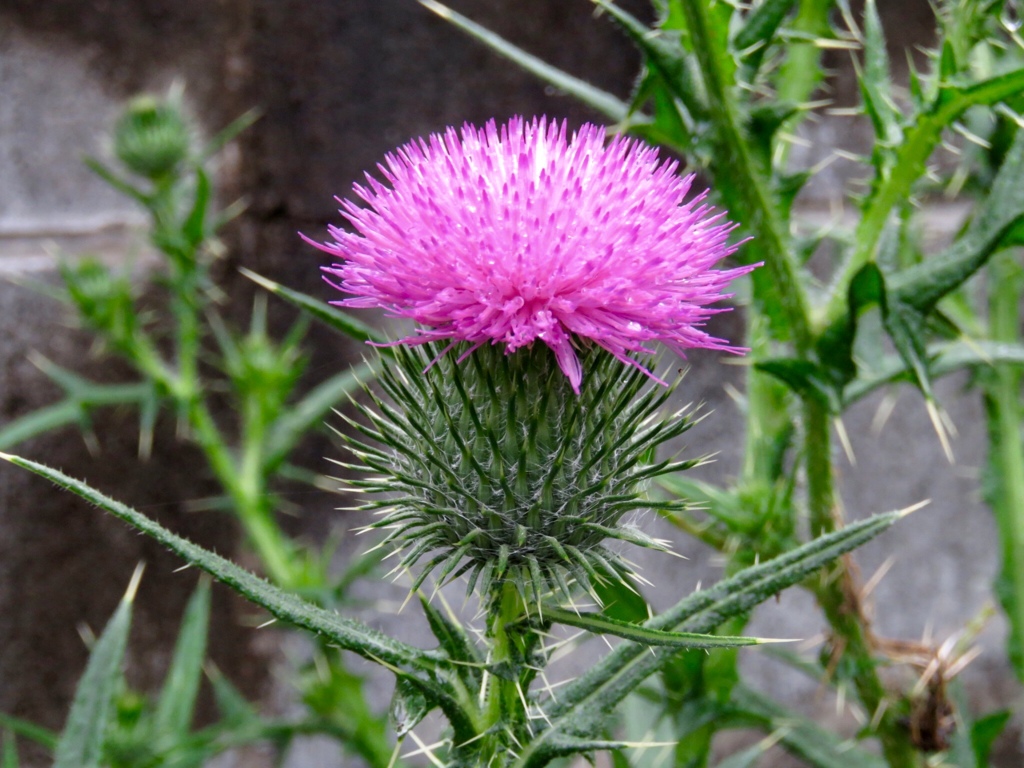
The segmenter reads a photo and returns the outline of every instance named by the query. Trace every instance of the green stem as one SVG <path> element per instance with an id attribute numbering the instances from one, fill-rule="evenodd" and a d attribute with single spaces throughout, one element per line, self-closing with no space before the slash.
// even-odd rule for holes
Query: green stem
<path id="1" fill-rule="evenodd" d="M 488 621 L 488 639 L 490 643 L 491 661 L 492 667 L 514 669 L 517 664 L 514 640 L 508 629 L 522 617 L 523 606 L 517 590 L 513 584 L 505 582 L 496 588 L 497 593 L 493 600 Z M 496 674 L 492 675 L 487 696 L 487 704 L 485 709 L 487 726 L 491 727 L 507 722 L 510 714 L 521 708 L 515 681 L 507 678 L 516 676 L 508 673 L 508 677 Z"/>
<path id="2" fill-rule="evenodd" d="M 987 388 L 986 397 L 989 418 L 991 461 L 997 479 L 991 501 L 997 520 L 1003 551 L 1003 577 L 1008 584 L 1011 598 L 1003 601 L 1011 627 L 1010 654 L 1018 677 L 1024 679 L 1024 557 L 1019 556 L 1024 550 L 1024 445 L 1021 438 L 1021 428 L 1024 411 L 1021 407 L 1021 376 L 1019 368 L 1006 364 L 996 366 Z M 993 341 L 1012 343 L 1019 341 L 1021 268 L 1016 262 L 1017 252 L 1007 251 L 993 259 L 990 269 L 990 336 Z"/>
<path id="3" fill-rule="evenodd" d="M 483 710 L 484 720 L 484 732 L 489 734 L 482 740 L 480 757 L 478 761 L 480 765 L 506 765 L 508 751 L 529 738 L 526 727 L 529 718 L 522 701 L 526 693 L 521 686 L 525 639 L 521 629 L 526 608 L 514 583 L 504 581 L 494 587 L 489 600 L 486 638 L 489 645 L 489 662 L 490 672 L 486 690 Z"/>
<path id="4" fill-rule="evenodd" d="M 826 407 L 818 402 L 808 399 L 803 402 L 803 417 L 805 429 L 805 462 L 807 482 L 807 494 L 811 537 L 815 538 L 835 530 L 837 521 L 835 517 L 835 492 L 833 484 L 830 423 Z"/>
<path id="5" fill-rule="evenodd" d="M 198 443 L 216 477 L 231 497 L 235 510 L 248 538 L 273 582 L 283 587 L 294 587 L 294 570 L 290 544 L 273 517 L 262 476 L 259 472 L 240 470 L 235 461 L 210 413 L 199 397 L 195 396 L 186 405 L 186 413 Z"/>
<path id="6" fill-rule="evenodd" d="M 900 712 L 890 704 L 889 697 L 877 673 L 870 632 L 859 602 L 857 588 L 843 558 L 823 572 L 819 582 L 813 587 L 817 600 L 826 616 L 836 640 L 836 651 L 842 655 L 845 673 L 852 681 L 859 699 L 869 718 L 878 719 L 874 730 L 890 768 L 912 768 L 919 765 L 919 756 L 899 721 Z M 835 531 L 840 524 L 836 516 L 835 493 L 832 474 L 830 423 L 827 409 L 820 402 L 804 401 L 805 451 L 808 502 L 811 534 L 815 538 Z"/>
<path id="7" fill-rule="evenodd" d="M 743 126 L 735 94 L 716 52 L 725 50 L 724 42 L 716 37 L 724 32 L 711 24 L 707 0 L 682 0 L 681 5 L 686 17 L 695 53 L 701 67 L 713 124 L 716 128 L 718 147 L 716 155 L 721 166 L 714 169 L 716 178 L 727 182 L 736 197 L 735 213 L 741 217 L 754 235 L 756 245 L 763 257 L 798 352 L 805 353 L 812 345 L 809 302 L 797 266 L 787 247 L 787 233 L 772 199 L 767 180 L 756 165 Z"/>

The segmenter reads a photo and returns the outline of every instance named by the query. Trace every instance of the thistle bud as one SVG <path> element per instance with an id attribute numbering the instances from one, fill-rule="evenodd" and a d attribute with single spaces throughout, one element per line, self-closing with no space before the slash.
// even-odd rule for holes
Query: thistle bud
<path id="1" fill-rule="evenodd" d="M 188 155 L 190 139 L 189 132 L 179 104 L 172 100 L 161 102 L 151 96 L 143 95 L 132 100 L 115 127 L 114 138 L 114 149 L 117 156 L 132 172 L 155 181 L 172 175 Z"/>
<path id="2" fill-rule="evenodd" d="M 363 409 L 369 424 L 356 427 L 373 440 L 373 445 L 353 441 L 351 447 L 361 463 L 352 466 L 372 476 L 353 485 L 387 496 L 368 505 L 382 514 L 370 527 L 387 531 L 385 543 L 402 551 L 399 569 L 419 567 L 414 589 L 432 573 L 439 582 L 468 574 L 468 590 L 486 594 L 498 583 L 512 582 L 529 605 L 550 591 L 568 597 L 577 589 L 609 578 L 620 579 L 631 573 L 625 561 L 605 544 L 609 539 L 663 549 L 664 544 L 642 533 L 634 523 L 638 513 L 661 505 L 645 493 L 650 478 L 693 465 L 693 461 L 652 461 L 658 446 L 683 434 L 692 423 L 683 413 L 660 419 L 671 388 L 653 387 L 639 368 L 624 369 L 620 362 L 594 345 L 581 351 L 581 363 L 588 376 L 578 395 L 561 372 L 553 352 L 539 344 L 510 356 L 491 346 L 475 351 L 463 365 L 446 355 L 424 374 L 438 350 L 427 345 L 415 348 L 396 347 L 396 362 L 385 369 L 380 382 L 391 403 L 374 396 L 374 407 Z"/>

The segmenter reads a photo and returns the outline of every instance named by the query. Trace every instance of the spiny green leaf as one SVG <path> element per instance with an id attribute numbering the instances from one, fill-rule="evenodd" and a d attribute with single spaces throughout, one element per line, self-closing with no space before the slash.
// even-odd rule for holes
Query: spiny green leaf
<path id="1" fill-rule="evenodd" d="M 900 125 L 900 118 L 891 93 L 891 76 L 885 40 L 875 0 L 867 0 L 864 9 L 864 65 L 859 77 L 865 108 L 873 123 L 878 143 L 887 148 L 898 145 L 902 136 Z"/>
<path id="2" fill-rule="evenodd" d="M 691 648 L 727 648 L 757 645 L 775 641 L 749 637 L 725 636 L 697 633 L 675 632 L 652 629 L 641 624 L 636 624 L 622 621 L 600 614 L 568 610 L 545 604 L 540 612 L 544 619 L 587 630 L 594 634 L 611 635 L 650 646 L 665 646 L 684 649 Z"/>
<path id="3" fill-rule="evenodd" d="M 189 733 L 203 670 L 209 624 L 210 600 L 210 583 L 208 577 L 204 577 L 187 605 L 169 669 L 157 703 L 155 725 L 158 738 L 180 740 Z"/>
<path id="4" fill-rule="evenodd" d="M 774 102 L 767 105 L 760 106 L 750 111 L 748 119 L 748 132 L 750 145 L 756 152 L 756 156 L 761 164 L 763 173 L 768 176 L 771 168 L 773 143 L 777 132 L 786 122 L 800 111 L 798 105 L 780 102 Z"/>
<path id="5" fill-rule="evenodd" d="M 607 116 L 611 121 L 620 122 L 628 116 L 628 106 L 613 95 L 550 65 L 512 44 L 490 31 L 435 0 L 418 0 L 422 5 L 529 72 Z"/>
<path id="6" fill-rule="evenodd" d="M 112 712 L 114 698 L 123 675 L 122 666 L 126 649 L 132 614 L 132 605 L 141 571 L 136 571 L 128 590 L 93 648 L 85 671 L 77 686 L 69 714 L 55 751 L 54 768 L 100 768 L 107 725 Z"/>
<path id="7" fill-rule="evenodd" d="M 425 597 L 421 595 L 421 604 L 432 632 L 439 642 L 441 649 L 452 661 L 457 662 L 454 666 L 456 673 L 462 677 L 465 687 L 470 690 L 479 689 L 483 661 L 475 646 L 463 628 L 432 605 Z"/>
<path id="8" fill-rule="evenodd" d="M 742 56 L 745 68 L 744 79 L 748 82 L 752 83 L 771 43 L 784 18 L 796 4 L 796 0 L 766 0 L 748 13 L 732 42 L 732 48 Z"/>
<path id="9" fill-rule="evenodd" d="M 986 199 L 978 204 L 978 214 L 962 236 L 944 252 L 921 263 L 892 275 L 889 279 L 891 293 L 897 301 L 926 313 L 945 295 L 960 285 L 979 269 L 1001 246 L 1003 238 L 1024 215 L 1024 184 L 1020 183 L 1024 175 L 1024 131 L 1019 131 L 994 181 L 990 192 Z M 1020 87 L 1024 89 L 1024 70 L 1020 70 Z"/>
<path id="10" fill-rule="evenodd" d="M 925 326 L 924 317 L 916 309 L 895 301 L 890 301 L 884 314 L 883 322 L 898 352 L 903 359 L 916 384 L 927 400 L 934 400 L 931 385 L 931 377 L 926 349 Z"/>
<path id="11" fill-rule="evenodd" d="M 368 341 L 378 344 L 387 344 L 387 338 L 377 330 L 348 314 L 312 297 L 293 290 L 247 269 L 239 268 L 241 273 L 262 287 L 298 307 L 329 327 L 357 341 Z M 380 346 L 379 351 L 383 354 L 389 354 L 390 348 Z"/>
<path id="12" fill-rule="evenodd" d="M 995 364 L 1005 363 L 1024 366 L 1024 345 L 971 340 L 937 344 L 929 346 L 926 353 L 929 363 L 929 369 L 933 378 L 966 369 L 988 368 Z M 886 358 L 883 365 L 849 384 L 844 393 L 844 401 L 849 404 L 884 385 L 907 377 L 909 373 L 906 363 L 898 357 L 891 356 Z"/>
<path id="13" fill-rule="evenodd" d="M 817 570 L 840 555 L 855 548 L 885 530 L 906 513 L 894 512 L 857 522 L 844 529 L 819 538 L 777 558 L 747 569 L 707 590 L 686 597 L 669 610 L 647 622 L 644 626 L 657 630 L 689 632 L 709 632 L 731 617 L 742 615 L 759 603 Z M 658 669 L 674 651 L 667 649 L 655 649 L 632 643 L 623 643 L 563 690 L 548 710 L 549 725 L 531 744 L 527 745 L 514 764 L 518 768 L 533 768 L 547 764 L 553 757 L 552 748 L 558 740 L 566 738 L 589 738 L 600 731 L 609 712 L 647 677 Z"/>
<path id="14" fill-rule="evenodd" d="M 424 695 L 421 689 L 400 678 L 397 682 L 389 708 L 389 721 L 399 739 L 405 736 L 418 725 L 435 706 Z"/>
<path id="15" fill-rule="evenodd" d="M 644 621 L 649 618 L 651 614 L 649 606 L 642 596 L 629 584 L 622 580 L 621 576 L 601 566 L 597 571 L 604 577 L 601 582 L 591 585 L 599 599 L 602 606 L 602 615 L 609 618 L 634 624 Z"/>
<path id="16" fill-rule="evenodd" d="M 803 399 L 810 399 L 820 402 L 833 413 L 838 413 L 841 407 L 840 391 L 821 366 L 809 361 L 795 358 L 781 358 L 760 361 L 755 364 L 755 368 L 769 374 L 785 384 Z"/>
<path id="17" fill-rule="evenodd" d="M 56 470 L 27 459 L 0 453 L 0 458 L 33 472 L 78 495 L 150 536 L 189 562 L 203 569 L 279 619 L 330 639 L 335 644 L 391 669 L 395 674 L 415 682 L 437 698 L 460 738 L 472 738 L 472 722 L 452 695 L 447 685 L 437 678 L 441 661 L 434 654 L 409 646 L 360 623 L 319 607 L 272 585 L 233 563 L 174 534 L 137 511 Z"/>
<path id="18" fill-rule="evenodd" d="M 831 323 L 845 311 L 846 290 L 854 275 L 867 263 L 875 259 L 881 236 L 892 214 L 905 205 L 943 133 L 960 115 L 972 106 L 996 104 L 1024 90 L 1024 67 L 972 85 L 944 87 L 927 111 L 917 116 L 895 154 L 891 172 L 884 179 L 876 178 L 874 192 L 865 200 L 865 210 L 856 230 L 856 246 L 838 273 L 839 277 L 832 286 L 825 319 Z M 957 243 L 944 254 L 892 277 L 891 286 L 901 301 L 919 307 L 932 304 L 943 294 L 942 289 L 949 284 L 957 284 L 973 271 L 972 259 L 983 253 L 982 262 L 986 256 L 987 236 L 1001 237 L 1004 227 L 998 225 L 1015 204 L 998 204 L 997 198 L 989 197 L 996 211 L 986 212 L 992 224 L 978 233 L 979 242 Z M 1021 193 L 1019 184 L 1010 200 L 1019 203 Z"/>
<path id="19" fill-rule="evenodd" d="M 947 83 L 951 81 L 958 73 L 960 68 L 957 62 L 957 56 L 952 41 L 947 39 L 942 43 L 939 61 L 939 73 L 940 81 Z"/>
<path id="20" fill-rule="evenodd" d="M 658 30 L 652 30 L 640 21 L 608 0 L 595 0 L 596 4 L 609 14 L 610 18 L 616 22 L 645 56 L 650 65 L 655 68 L 668 88 L 684 105 L 694 119 L 702 120 L 707 117 L 708 110 L 699 72 L 693 65 L 683 47 L 671 36 Z"/>

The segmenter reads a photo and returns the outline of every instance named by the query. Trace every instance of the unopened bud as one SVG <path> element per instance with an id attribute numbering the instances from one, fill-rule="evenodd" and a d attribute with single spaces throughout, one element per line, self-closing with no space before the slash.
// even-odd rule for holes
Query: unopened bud
<path id="1" fill-rule="evenodd" d="M 134 173 L 155 180 L 172 175 L 187 156 L 189 147 L 189 131 L 178 104 L 170 101 L 158 101 L 153 96 L 143 95 L 132 100 L 115 127 L 114 147 L 117 157 Z"/>

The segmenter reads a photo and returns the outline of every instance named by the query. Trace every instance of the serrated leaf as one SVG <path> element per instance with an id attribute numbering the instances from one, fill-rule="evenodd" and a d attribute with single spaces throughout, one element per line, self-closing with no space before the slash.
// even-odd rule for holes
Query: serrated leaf
<path id="1" fill-rule="evenodd" d="M 226 584 L 252 602 L 263 607 L 276 618 L 327 638 L 342 648 L 352 651 L 391 670 L 397 676 L 413 681 L 438 700 L 459 738 L 471 738 L 475 735 L 471 720 L 448 688 L 438 677 L 439 665 L 443 662 L 434 655 L 394 639 L 357 621 L 343 617 L 272 585 L 228 560 L 173 533 L 139 512 L 54 469 L 24 458 L 0 454 L 1 458 L 41 476 L 81 497 L 148 535 L 174 552 Z"/>
<path id="2" fill-rule="evenodd" d="M 54 768 L 100 768 L 107 725 L 111 715 L 115 696 L 123 675 L 122 669 L 132 617 L 132 604 L 138 577 L 137 575 L 93 648 L 85 670 L 77 686 L 66 722 L 55 750 Z"/>
<path id="3" fill-rule="evenodd" d="M 773 641 L 750 637 L 734 636 L 725 636 L 701 633 L 676 632 L 652 629 L 641 624 L 630 623 L 595 613 L 572 611 L 549 605 L 544 605 L 540 612 L 546 621 L 551 621 L 587 630 L 593 634 L 614 636 L 649 646 L 664 646 L 683 649 L 696 648 L 706 649 L 717 648 L 730 648 L 757 645 Z"/>
<path id="4" fill-rule="evenodd" d="M 896 146 L 902 138 L 899 115 L 892 96 L 890 67 L 884 35 L 875 0 L 867 0 L 864 9 L 864 63 L 859 76 L 865 109 L 872 121 L 877 139 L 881 143 L 888 147 Z"/>
<path id="5" fill-rule="evenodd" d="M 377 344 L 386 344 L 389 340 L 377 330 L 346 313 L 328 304 L 300 292 L 295 291 L 245 268 L 240 268 L 239 272 L 265 289 L 279 296 L 329 327 L 357 341 L 367 341 Z M 389 347 L 380 347 L 379 351 L 386 356 L 390 351 Z"/>
<path id="6" fill-rule="evenodd" d="M 628 106 L 613 95 L 546 63 L 448 7 L 434 0 L 419 0 L 420 4 L 527 71 L 605 115 L 614 122 L 620 122 L 628 116 Z"/>
<path id="7" fill-rule="evenodd" d="M 696 124 L 681 101 L 676 98 L 657 69 L 647 62 L 635 88 L 630 107 L 631 113 L 625 125 L 630 134 L 641 138 L 650 143 L 670 149 L 682 155 L 699 156 L 695 142 L 699 143 L 700 139 L 694 135 Z M 643 108 L 650 103 L 654 113 L 650 116 L 642 114 Z"/>
<path id="8" fill-rule="evenodd" d="M 789 221 L 793 205 L 797 196 L 813 175 L 809 170 L 790 173 L 775 172 L 771 178 L 773 190 L 778 201 L 780 210 L 785 220 Z M 808 238 L 802 245 L 798 239 L 794 247 L 803 251 L 805 255 L 800 259 L 800 263 L 805 265 L 824 238 L 823 234 Z"/>
<path id="9" fill-rule="evenodd" d="M 886 310 L 885 278 L 876 264 L 871 262 L 860 269 L 849 284 L 847 302 L 848 311 L 846 316 L 838 319 L 822 334 L 816 344 L 817 355 L 822 365 L 829 373 L 828 379 L 841 389 L 856 377 L 857 369 L 853 356 L 854 347 L 860 314 L 870 306 L 878 305 L 884 314 Z"/>
<path id="10" fill-rule="evenodd" d="M 926 346 L 924 317 L 914 308 L 898 302 L 889 302 L 883 317 L 883 322 L 892 341 L 912 376 L 915 383 L 927 400 L 934 400 Z"/>
<path id="11" fill-rule="evenodd" d="M 957 75 L 960 69 L 957 60 L 955 49 L 951 40 L 945 39 L 942 44 L 939 60 L 939 74 L 941 82 L 949 82 Z"/>
<path id="12" fill-rule="evenodd" d="M 658 30 L 653 30 L 621 8 L 606 0 L 594 0 L 621 28 L 645 56 L 649 64 L 656 69 L 666 86 L 684 105 L 694 119 L 701 120 L 707 118 L 708 109 L 699 73 L 691 63 L 685 50 L 675 38 Z"/>
<path id="13" fill-rule="evenodd" d="M 476 690 L 479 686 L 484 659 L 480 657 L 476 647 L 462 627 L 431 605 L 429 601 L 421 596 L 421 604 L 432 632 L 437 639 L 443 652 L 452 660 L 458 662 L 455 666 L 455 670 L 462 678 L 467 689 Z"/>
<path id="14" fill-rule="evenodd" d="M 210 599 L 210 579 L 203 577 L 186 608 L 168 672 L 157 703 L 154 722 L 157 738 L 175 741 L 181 740 L 189 733 L 203 671 L 209 625 Z"/>
<path id="15" fill-rule="evenodd" d="M 795 358 L 778 358 L 756 362 L 755 367 L 759 370 L 769 374 L 788 386 L 794 393 L 804 400 L 811 400 L 821 403 L 833 413 L 838 413 L 841 407 L 840 391 L 821 366 L 809 361 Z"/>
<path id="16" fill-rule="evenodd" d="M 746 569 L 706 590 L 688 596 L 664 613 L 647 622 L 645 626 L 658 630 L 707 633 L 731 617 L 743 615 L 760 602 L 804 578 L 832 560 L 869 540 L 891 526 L 903 513 L 895 512 L 859 521 L 844 529 L 819 538 L 772 560 Z M 514 764 L 518 768 L 533 768 L 546 764 L 552 757 L 553 742 L 566 738 L 584 738 L 600 732 L 608 713 L 647 677 L 656 671 L 675 652 L 668 649 L 655 649 L 632 643 L 623 643 L 565 688 L 548 710 L 548 727 L 531 743 L 527 745 Z"/>
<path id="17" fill-rule="evenodd" d="M 651 614 L 648 604 L 640 594 L 629 585 L 623 582 L 622 576 L 609 572 L 600 566 L 598 570 L 604 581 L 593 583 L 591 587 L 599 599 L 602 606 L 602 615 L 612 619 L 629 623 L 637 623 L 647 620 Z"/>
<path id="18" fill-rule="evenodd" d="M 760 106 L 750 111 L 747 130 L 750 146 L 756 151 L 756 155 L 766 176 L 770 173 L 772 157 L 772 150 L 776 132 L 792 117 L 800 111 L 798 105 L 776 101 L 766 105 Z"/>
<path id="19" fill-rule="evenodd" d="M 748 82 L 752 82 L 767 49 L 785 17 L 796 4 L 796 0 L 765 0 L 747 14 L 740 29 L 733 38 L 732 46 L 743 58 L 744 63 L 749 69 Z"/>
<path id="20" fill-rule="evenodd" d="M 894 210 L 904 206 L 943 133 L 964 112 L 972 106 L 996 104 L 1024 90 L 1024 67 L 969 86 L 943 88 L 927 112 L 918 115 L 912 127 L 907 128 L 904 140 L 896 151 L 890 173 L 885 177 L 876 176 L 874 192 L 866 201 L 866 206 L 856 231 L 856 248 L 840 272 L 841 277 L 833 287 L 826 314 L 831 322 L 842 313 L 848 281 L 865 264 L 874 260 L 881 236 Z M 1006 203 L 990 195 L 988 202 L 1002 212 L 1001 216 L 984 205 L 978 207 L 991 223 L 978 233 L 978 242 L 963 242 L 963 237 L 943 254 L 890 277 L 891 288 L 900 291 L 899 299 L 918 307 L 934 304 L 949 284 L 957 285 L 976 268 L 972 260 L 980 254 L 982 263 L 988 255 L 985 248 L 991 248 L 1012 222 L 1003 221 L 1008 213 Z M 1019 204 L 1022 193 L 1019 184 L 1010 199 Z"/>
<path id="21" fill-rule="evenodd" d="M 396 682 L 395 690 L 389 708 L 388 719 L 399 739 L 405 736 L 419 724 L 434 707 L 420 689 L 407 681 L 400 679 Z"/>
<path id="22" fill-rule="evenodd" d="M 1024 366 L 1024 345 L 999 343 L 971 340 L 929 346 L 926 355 L 930 362 L 929 367 L 932 377 L 937 378 L 960 370 L 989 367 L 994 364 L 1005 363 Z M 907 378 L 909 373 L 907 366 L 903 360 L 894 356 L 886 357 L 884 364 L 871 372 L 871 377 L 859 378 L 850 383 L 844 393 L 844 402 L 849 404 L 882 386 Z"/>
<path id="23" fill-rule="evenodd" d="M 891 294 L 901 303 L 927 313 L 941 298 L 964 282 L 982 266 L 1003 244 L 1003 239 L 1024 216 L 1024 184 L 1019 183 L 1024 176 L 1024 131 L 1019 131 L 993 183 L 989 195 L 977 205 L 978 214 L 960 238 L 941 254 L 891 276 L 889 280 Z M 1024 76 L 1020 85 L 1024 89 Z"/>

